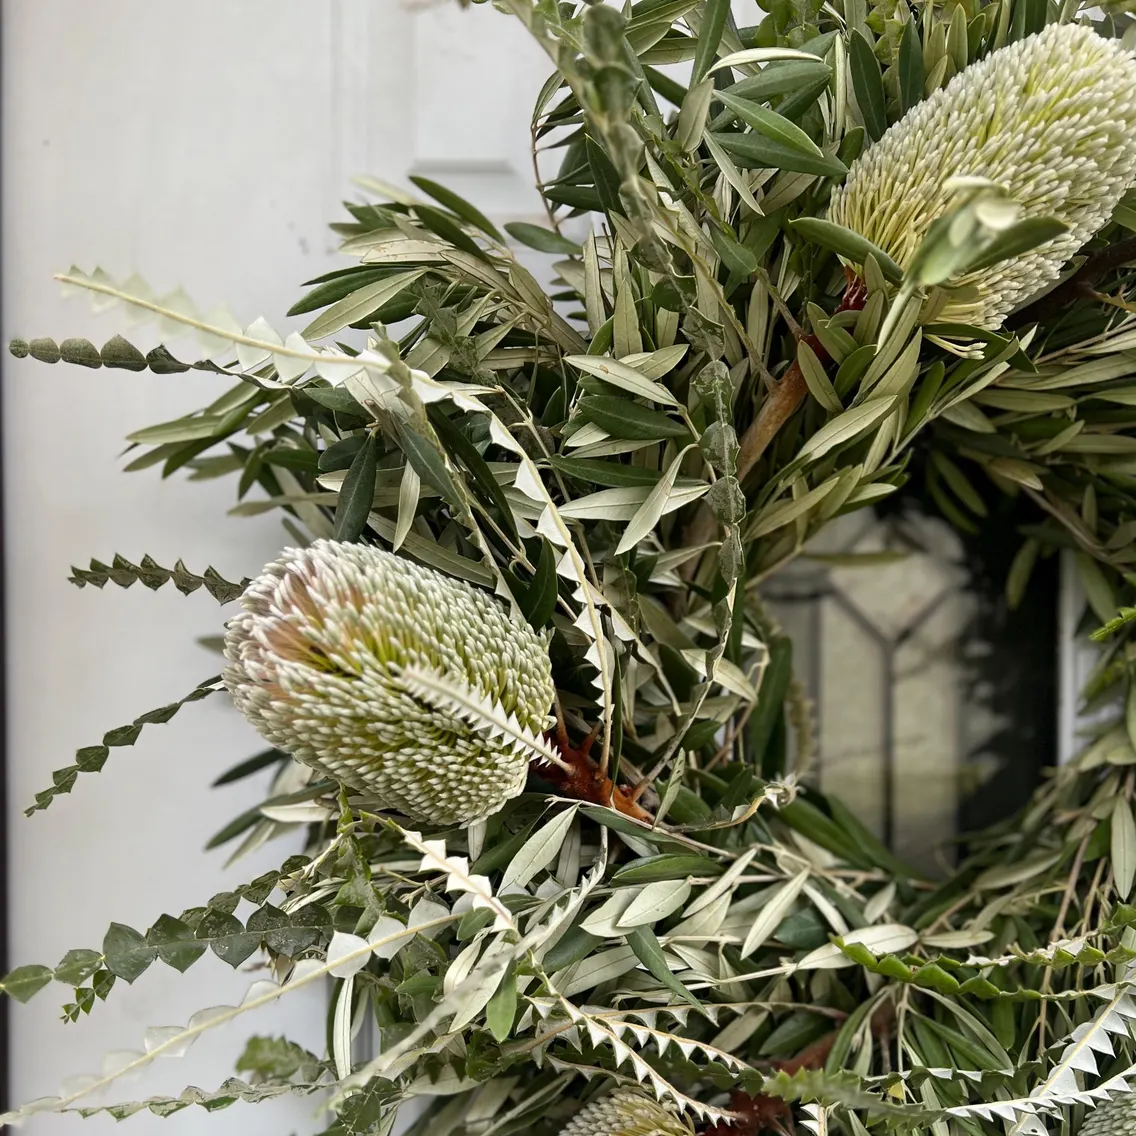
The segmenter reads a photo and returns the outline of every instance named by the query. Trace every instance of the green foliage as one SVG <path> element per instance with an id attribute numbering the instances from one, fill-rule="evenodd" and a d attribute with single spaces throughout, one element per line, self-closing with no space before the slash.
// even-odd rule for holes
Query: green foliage
<path id="1" fill-rule="evenodd" d="M 301 779 L 279 750 L 241 762 L 221 782 L 273 770 L 264 800 L 219 830 L 211 846 L 244 837 L 238 852 L 305 825 L 306 857 L 142 932 L 115 922 L 100 947 L 12 970 L 2 989 L 24 1001 L 55 980 L 75 991 L 63 1014 L 73 1021 L 158 961 L 184 972 L 208 952 L 237 967 L 261 953 L 270 965 L 242 1003 L 151 1031 L 127 1071 L 306 985 L 334 980 L 326 1063 L 284 1039 L 254 1039 L 220 1091 L 106 1106 L 115 1117 L 334 1088 L 332 1135 L 388 1132 L 402 1103 L 435 1092 L 419 1130 L 428 1136 L 553 1135 L 607 1085 L 634 1084 L 721 1136 L 733 1108 L 784 1105 L 779 1119 L 849 1136 L 892 1131 L 957 1136 L 1076 1131 L 1088 1106 L 1136 1080 L 1130 989 L 1136 915 L 1126 902 L 1136 874 L 1136 684 L 1131 657 L 1136 521 L 1132 202 L 1089 242 L 1072 277 L 992 330 L 942 320 L 945 298 L 993 204 L 979 191 L 965 197 L 905 265 L 825 215 L 831 194 L 864 147 L 969 63 L 1061 16 L 1030 0 L 915 8 L 903 2 L 773 3 L 757 28 L 737 27 L 724 0 L 606 5 L 505 0 L 554 65 L 532 117 L 548 223 L 497 226 L 474 205 L 423 177 L 409 193 L 364 179 L 372 198 L 335 227 L 353 264 L 315 280 L 291 311 L 311 321 L 293 334 L 155 303 L 146 289 L 71 270 L 64 283 L 194 330 L 207 369 L 232 376 L 236 385 L 201 411 L 133 433 L 131 469 L 236 479 L 236 514 L 278 511 L 293 544 L 321 537 L 370 542 L 501 596 L 548 639 L 559 709 L 571 742 L 592 735 L 597 769 L 644 810 L 644 818 L 563 794 L 534 769 L 526 792 L 477 825 L 407 830 L 364 794 Z M 1085 701 L 1108 712 L 1081 757 L 1044 783 L 1024 816 L 974 837 L 958 870 L 933 882 L 908 869 L 845 807 L 798 782 L 811 750 L 810 713 L 793 672 L 792 645 L 762 610 L 759 587 L 832 519 L 897 493 L 918 494 L 960 529 L 975 529 L 1002 495 L 1017 499 L 1022 542 L 1006 590 L 1019 603 L 1038 559 L 1073 548 L 1106 644 Z M 147 356 L 117 337 L 100 350 L 83 340 L 12 342 L 17 357 L 170 372 L 189 369 L 160 346 Z M 72 571 L 76 585 L 204 588 L 224 603 L 246 584 L 120 558 Z M 40 809 L 142 729 L 217 689 L 216 680 L 88 746 L 36 801 Z M 986 256 L 1019 254 L 1055 231 L 1030 218 L 983 246 Z M 548 291 L 516 259 L 504 236 L 554 258 Z M 69 1110 L 115 1078 L 111 1072 L 45 1106 Z M 356 1058 L 352 1026 L 369 1018 L 377 1034 L 372 1053 Z M 1115 10 L 1101 32 L 1132 38 L 1132 16 Z M 592 211 L 591 230 L 563 224 Z M 669 65 L 691 64 L 687 87 Z"/>
<path id="2" fill-rule="evenodd" d="M 195 575 L 179 560 L 172 569 L 163 568 L 147 555 L 143 557 L 140 565 L 134 565 L 116 553 L 110 565 L 92 559 L 88 569 L 72 567 L 71 581 L 81 588 L 89 584 L 101 589 L 108 581 L 127 589 L 137 581 L 154 591 L 171 581 L 182 594 L 188 595 L 204 586 L 210 595 L 221 603 L 231 602 L 239 597 L 248 583 L 247 579 L 237 584 L 226 580 L 210 566 L 203 575 Z"/>
<path id="3" fill-rule="evenodd" d="M 27 816 L 48 808 L 58 795 L 70 793 L 79 774 L 101 771 L 109 755 L 110 747 L 134 746 L 144 726 L 167 723 L 185 705 L 201 700 L 221 690 L 220 676 L 214 676 L 202 682 L 183 698 L 175 702 L 140 715 L 130 723 L 107 731 L 98 745 L 81 747 L 76 753 L 76 760 L 74 764 L 55 770 L 52 775 L 53 785 L 35 794 L 35 805 L 24 810 Z"/>

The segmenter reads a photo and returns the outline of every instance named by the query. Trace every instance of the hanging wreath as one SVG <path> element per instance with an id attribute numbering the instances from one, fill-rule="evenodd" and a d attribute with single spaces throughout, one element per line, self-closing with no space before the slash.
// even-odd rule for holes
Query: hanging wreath
<path id="1" fill-rule="evenodd" d="M 175 375 L 195 369 L 233 377 L 233 388 L 198 413 L 135 432 L 129 469 L 239 477 L 237 513 L 280 509 L 290 548 L 250 582 L 118 557 L 73 571 L 77 585 L 205 588 L 230 609 L 223 674 L 82 749 L 34 804 L 40 810 L 185 704 L 225 690 L 271 745 L 223 780 L 273 771 L 269 797 L 216 835 L 248 848 L 307 824 L 305 853 L 229 894 L 138 931 L 113 923 L 100 950 L 72 950 L 58 966 L 20 965 L 2 985 L 22 1001 L 55 980 L 73 988 L 72 1020 L 158 961 L 184 971 L 209 949 L 234 967 L 261 950 L 273 968 L 238 1007 L 210 1007 L 57 1097 L 15 1111 L 152 1112 L 330 1090 L 334 1134 L 389 1133 L 401 1108 L 428 1102 L 414 1130 L 431 1136 L 784 1133 L 1100 1134 L 1133 1129 L 1134 1036 L 1136 692 L 1129 635 L 1136 589 L 1136 65 L 1130 14 L 1033 1 L 775 3 L 757 27 L 737 27 L 727 0 L 646 0 L 626 6 L 499 0 L 547 53 L 554 69 L 534 108 L 531 141 L 548 223 L 496 226 L 473 205 L 424 177 L 408 192 L 368 179 L 339 232 L 350 264 L 315 280 L 288 314 L 311 319 L 291 334 L 159 299 L 146 287 L 72 269 L 61 281 L 199 337 L 199 356 L 163 341 L 147 353 L 124 339 L 13 342 L 14 355 Z M 829 521 L 902 492 L 918 496 L 966 531 L 997 497 L 1014 497 L 1021 544 L 1005 586 L 1018 604 L 1038 558 L 1072 549 L 1105 646 L 1085 700 L 1118 708 L 1075 761 L 1047 780 L 1024 814 L 974 838 L 955 872 L 932 881 L 902 864 L 842 802 L 810 788 L 791 763 L 810 751 L 809 712 L 761 590 Z M 216 1026 L 327 978 L 336 980 L 326 1055 L 254 1036 L 234 1078 L 213 1092 L 93 1106 L 88 1095 Z M 365 1019 L 377 1024 L 377 1044 L 360 1060 L 354 1040 Z"/>

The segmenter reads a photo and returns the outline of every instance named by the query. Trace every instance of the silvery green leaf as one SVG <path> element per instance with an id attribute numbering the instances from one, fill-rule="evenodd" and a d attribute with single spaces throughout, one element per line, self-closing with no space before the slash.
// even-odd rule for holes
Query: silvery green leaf
<path id="1" fill-rule="evenodd" d="M 328 973 L 337 978 L 348 978 L 364 966 L 370 956 L 369 942 L 353 934 L 336 931 L 329 944 L 327 952 Z"/>
<path id="2" fill-rule="evenodd" d="M 766 509 L 759 513 L 753 524 L 745 533 L 747 539 L 756 539 L 780 528 L 803 516 L 822 501 L 838 484 L 840 476 L 834 475 L 818 486 L 791 500 L 782 502 Z M 847 415 L 845 414 L 834 420 L 834 425 Z"/>
<path id="3" fill-rule="evenodd" d="M 638 964 L 637 956 L 629 946 L 623 945 L 612 949 L 600 952 L 553 975 L 552 984 L 564 997 L 569 998 L 633 970 Z"/>
<path id="4" fill-rule="evenodd" d="M 666 918 L 683 906 L 690 894 L 691 886 L 688 880 L 668 880 L 645 885 L 616 921 L 616 929 L 621 930 L 654 923 Z"/>
<path id="5" fill-rule="evenodd" d="M 814 64 L 818 61 L 816 56 L 808 52 L 782 47 L 760 47 L 740 50 L 729 54 L 721 58 L 709 69 L 711 72 L 728 67 L 737 67 L 749 64 L 758 64 L 782 60 L 802 60 Z"/>
<path id="6" fill-rule="evenodd" d="M 574 820 L 578 806 L 574 805 L 559 813 L 535 832 L 521 847 L 506 868 L 502 877 L 501 887 L 515 886 L 524 887 L 556 858 Z"/>
<path id="7" fill-rule="evenodd" d="M 800 894 L 809 877 L 809 869 L 804 869 L 796 876 L 784 883 L 767 901 L 758 914 L 747 934 L 740 953 L 743 960 L 759 948 L 773 933 L 786 916 Z"/>
<path id="8" fill-rule="evenodd" d="M 668 934 L 669 938 L 690 937 L 695 938 L 717 936 L 721 930 L 731 907 L 731 895 L 723 893 L 675 926 Z"/>
<path id="9" fill-rule="evenodd" d="M 469 943 L 450 964 L 446 971 L 443 982 L 443 990 L 445 994 L 452 994 L 459 985 L 463 983 L 473 969 L 481 953 L 484 943 L 483 939 L 479 936 Z"/>
<path id="10" fill-rule="evenodd" d="M 823 157 L 823 152 L 810 137 L 793 122 L 760 103 L 736 97 L 725 91 L 719 91 L 716 97 L 743 122 L 768 138 L 817 157 Z"/>
<path id="11" fill-rule="evenodd" d="M 751 848 L 738 857 L 726 872 L 716 881 L 697 896 L 684 910 L 684 916 L 690 917 L 715 902 L 718 898 L 731 892 L 756 855 L 756 849 Z"/>
<path id="12" fill-rule="evenodd" d="M 498 988 L 513 957 L 513 945 L 500 937 L 491 943 L 477 965 L 464 982 L 457 1010 L 450 1024 L 450 1031 L 456 1031 L 466 1025 L 484 1009 Z"/>
<path id="13" fill-rule="evenodd" d="M 895 881 L 891 881 L 882 888 L 864 905 L 864 918 L 869 923 L 875 923 L 888 911 L 895 899 L 897 888 Z"/>
<path id="14" fill-rule="evenodd" d="M 835 448 L 856 438 L 874 425 L 893 409 L 896 401 L 893 396 L 876 399 L 870 399 L 843 412 L 811 436 L 801 448 L 799 456 L 816 461 Z"/>
<path id="15" fill-rule="evenodd" d="M 431 939 L 435 938 L 442 929 L 441 925 L 451 914 L 450 910 L 442 903 L 435 899 L 426 896 L 416 901 L 408 913 L 406 925 L 408 929 L 417 930 L 421 925 L 426 927 L 420 933 Z M 398 922 L 392 919 L 391 923 Z"/>
<path id="16" fill-rule="evenodd" d="M 667 788 L 662 797 L 656 812 L 653 824 L 657 826 L 662 822 L 681 789 L 686 767 L 685 753 L 681 749 L 673 761 Z"/>
<path id="17" fill-rule="evenodd" d="M 686 447 L 676 455 L 659 481 L 649 492 L 641 507 L 637 510 L 620 539 L 615 551 L 616 555 L 628 552 L 652 532 L 662 516 L 673 508 L 670 503 L 679 470 L 686 455 L 694 446 Z"/>
<path id="18" fill-rule="evenodd" d="M 392 550 L 397 552 L 404 542 L 414 520 L 421 492 L 421 479 L 413 464 L 408 460 L 403 468 L 399 491 L 398 512 L 392 542 Z"/>
<path id="19" fill-rule="evenodd" d="M 918 941 L 918 933 L 910 927 L 898 924 L 884 924 L 855 929 L 842 937 L 844 944 L 861 944 L 876 955 L 897 953 L 907 950 Z M 853 960 L 844 955 L 837 944 L 829 944 L 810 953 L 798 964 L 801 969 L 836 969 L 853 965 Z"/>
<path id="20" fill-rule="evenodd" d="M 817 402 L 828 412 L 839 414 L 844 408 L 838 395 L 815 352 L 806 339 L 802 338 L 797 347 L 797 360 L 809 391 Z"/>
<path id="21" fill-rule="evenodd" d="M 591 913 L 579 924 L 582 930 L 602 938 L 611 938 L 618 937 L 620 933 L 617 927 L 624 914 L 638 895 L 641 889 L 635 888 L 622 888 L 615 891 L 601 906 Z"/>
<path id="22" fill-rule="evenodd" d="M 657 380 L 668 374 L 681 362 L 688 352 L 688 346 L 684 344 L 677 344 L 649 352 L 643 352 L 630 355 L 618 361 L 651 380 Z"/>
<path id="23" fill-rule="evenodd" d="M 937 950 L 961 950 L 975 947 L 990 941 L 994 937 L 993 932 L 984 930 L 963 930 L 922 936 L 920 942 L 925 946 Z"/>
<path id="24" fill-rule="evenodd" d="M 1121 795 L 1115 801 L 1111 816 L 1111 855 L 1114 883 L 1119 897 L 1123 900 L 1127 899 L 1132 889 L 1133 879 L 1136 874 L 1136 822 L 1133 818 L 1132 808 L 1125 797 Z"/>
<path id="25" fill-rule="evenodd" d="M 689 153 L 697 149 L 701 141 L 714 92 L 714 81 L 708 78 L 702 80 L 690 88 L 683 100 L 675 130 L 675 141 L 682 151 Z"/>
<path id="26" fill-rule="evenodd" d="M 354 986 L 354 975 L 349 975 L 343 983 L 336 1000 L 332 1025 L 332 1055 L 338 1077 L 343 1078 L 349 1076 L 352 1070 L 351 1052 L 352 1032 L 352 1005 Z"/>
<path id="27" fill-rule="evenodd" d="M 325 338 L 352 324 L 359 322 L 397 296 L 407 287 L 425 273 L 424 268 L 391 275 L 356 290 L 330 306 L 308 325 L 301 334 L 307 341 Z"/>
<path id="28" fill-rule="evenodd" d="M 375 957 L 382 959 L 391 959 L 406 945 L 415 933 L 415 929 L 406 927 L 398 920 L 390 916 L 382 915 L 376 921 L 369 932 L 368 939 Z"/>
<path id="29" fill-rule="evenodd" d="M 754 195 L 744 175 L 719 143 L 709 134 L 704 134 L 703 140 L 712 158 L 724 177 L 754 214 L 759 216 L 763 215 L 764 211 Z"/>
<path id="30" fill-rule="evenodd" d="M 680 404 L 669 391 L 637 368 L 627 362 L 604 356 L 580 355 L 570 355 L 565 358 L 565 362 L 616 387 L 653 401 L 676 407 Z M 645 362 L 662 351 L 648 354 L 628 355 L 626 359 L 642 358 Z M 672 355 L 674 349 L 667 349 Z"/>

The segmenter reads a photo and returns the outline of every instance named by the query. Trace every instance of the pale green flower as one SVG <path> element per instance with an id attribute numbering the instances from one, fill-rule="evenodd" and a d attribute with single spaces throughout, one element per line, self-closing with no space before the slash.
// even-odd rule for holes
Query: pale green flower
<path id="1" fill-rule="evenodd" d="M 373 795 L 383 807 L 396 809 L 416 820 L 444 824 L 470 821 L 494 812 L 523 789 L 530 759 L 552 754 L 541 736 L 555 694 L 546 640 L 527 625 L 509 618 L 494 598 L 450 578 L 373 547 L 322 540 L 303 550 L 289 549 L 249 585 L 241 601 L 244 610 L 227 625 L 224 681 L 236 704 L 268 741 L 332 778 Z"/>
<path id="2" fill-rule="evenodd" d="M 1080 1131 L 1080 1136 L 1132 1136 L 1136 1131 L 1136 1093 L 1126 1093 L 1098 1106 L 1087 1114 Z"/>
<path id="3" fill-rule="evenodd" d="M 834 193 L 828 217 L 861 234 L 906 268 L 933 221 L 944 213 L 951 200 L 950 177 L 981 177 L 1000 184 L 1025 217 L 1056 216 L 1069 230 L 1029 252 L 959 279 L 963 288 L 939 318 L 995 328 L 1013 308 L 1056 279 L 1068 258 L 1109 219 L 1121 197 L 1136 181 L 1136 60 L 1121 47 L 1081 25 L 1050 25 L 1039 33 L 997 51 L 970 66 L 904 116 L 852 166 L 843 186 Z"/>
<path id="4" fill-rule="evenodd" d="M 693 1136 L 693 1130 L 688 1122 L 641 1092 L 626 1088 L 619 1088 L 611 1093 L 594 1101 L 578 1113 L 561 1131 L 560 1136 Z"/>

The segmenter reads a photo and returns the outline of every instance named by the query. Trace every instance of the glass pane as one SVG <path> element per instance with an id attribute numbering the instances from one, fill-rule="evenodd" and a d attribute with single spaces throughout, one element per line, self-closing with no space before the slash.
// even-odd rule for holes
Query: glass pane
<path id="1" fill-rule="evenodd" d="M 801 763 L 805 778 L 826 793 L 838 795 L 866 825 L 912 865 L 937 875 L 955 861 L 959 839 L 972 825 L 988 823 L 1016 807 L 1034 784 L 1039 766 L 1052 761 L 1052 689 L 1054 665 L 1053 620 L 1008 613 L 1001 597 L 1003 539 L 983 537 L 969 545 L 944 521 L 909 511 L 882 516 L 859 512 L 831 523 L 800 559 L 768 582 L 763 592 L 770 612 L 793 642 L 796 673 L 815 707 L 815 752 Z"/>

